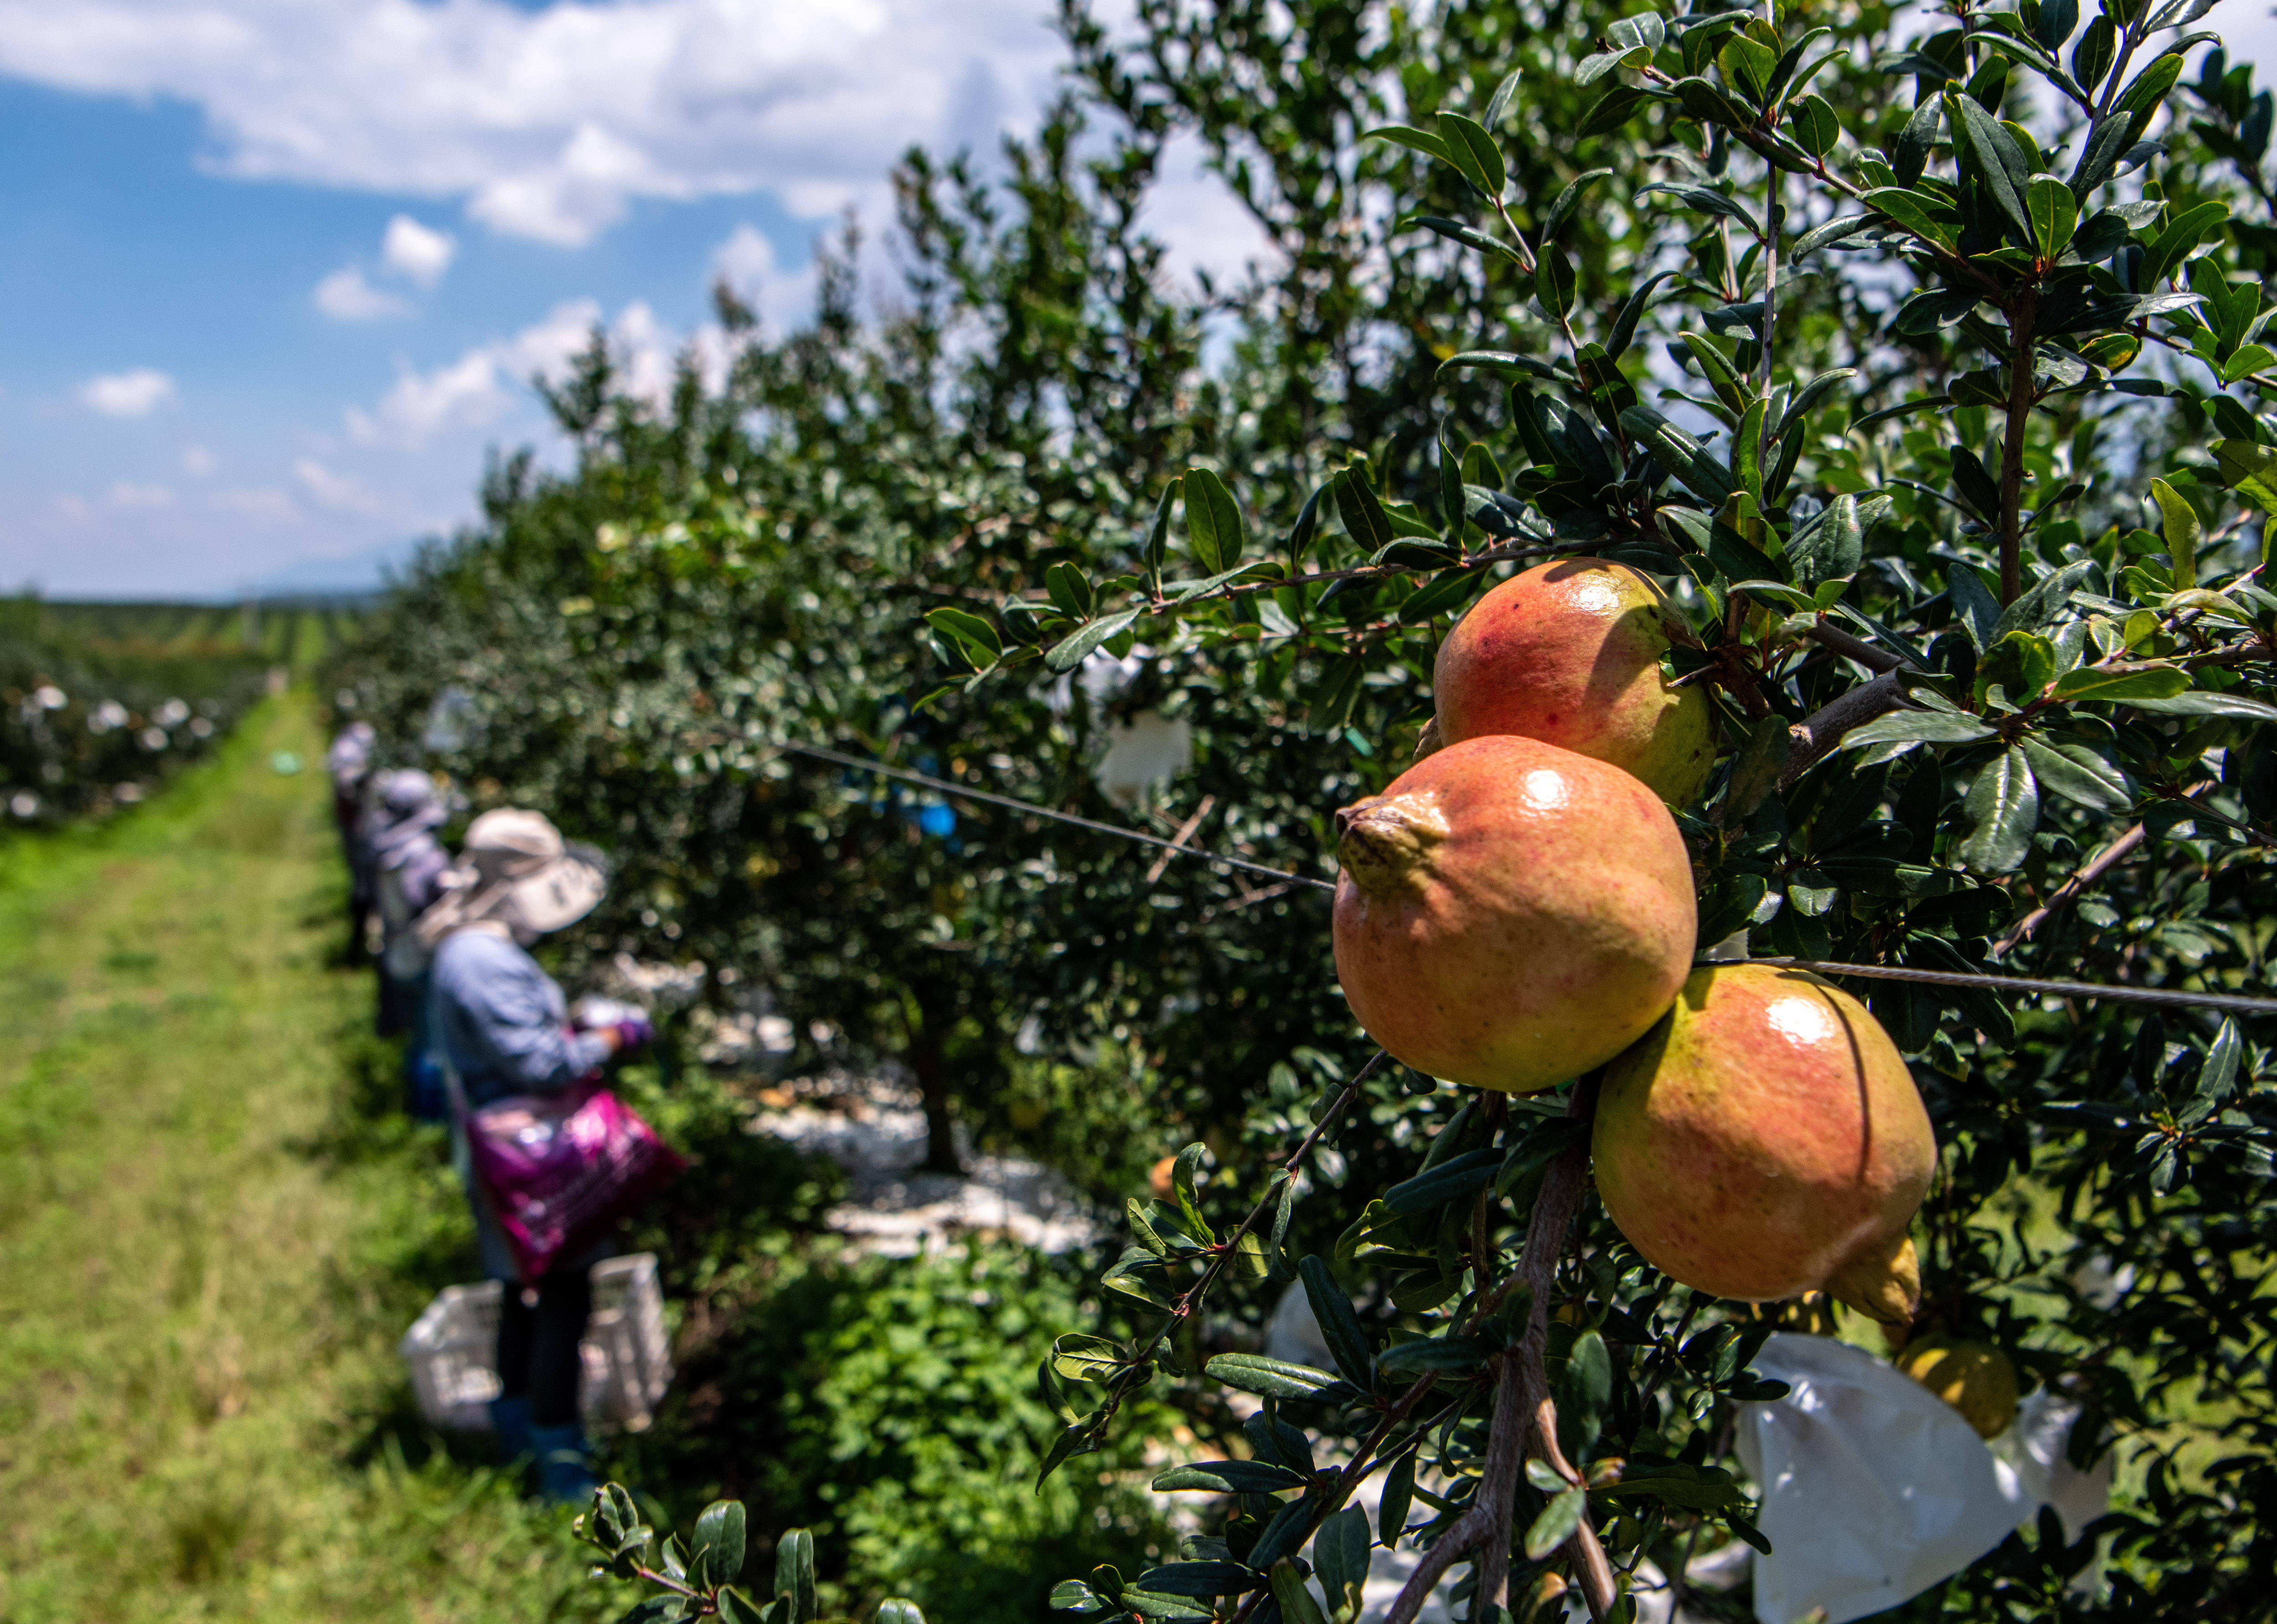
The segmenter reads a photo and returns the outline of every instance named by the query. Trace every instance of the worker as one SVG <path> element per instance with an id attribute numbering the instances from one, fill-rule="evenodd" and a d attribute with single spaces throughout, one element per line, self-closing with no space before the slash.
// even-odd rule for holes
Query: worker
<path id="1" fill-rule="evenodd" d="M 377 1026 L 381 1037 L 403 1036 L 406 1108 L 415 1119 L 440 1121 L 446 1114 L 441 1068 L 430 1053 L 425 1006 L 430 953 L 412 927 L 416 919 L 441 897 L 452 859 L 436 832 L 450 817 L 450 807 L 432 778 L 423 771 L 406 770 L 379 775 L 371 798 L 377 825 L 369 842 L 375 858 L 377 908 L 382 931 Z"/>
<path id="2" fill-rule="evenodd" d="M 556 1095 L 590 1078 L 610 1059 L 651 1041 L 654 1030 L 643 1016 L 580 1032 L 568 1026 L 565 994 L 527 950 L 538 937 L 581 920 L 604 895 L 606 879 L 598 853 L 568 846 L 548 819 L 533 811 L 501 808 L 475 819 L 444 897 L 421 915 L 416 932 L 432 952 L 429 995 L 431 1038 L 454 1089 L 453 1107 L 463 1133 L 466 1115 L 516 1097 Z M 606 1235 L 550 1263 L 540 1279 L 528 1281 L 470 1164 L 464 1173 L 484 1271 L 503 1286 L 496 1365 L 503 1391 L 490 1408 L 502 1461 L 535 1456 L 543 1494 L 560 1503 L 582 1502 L 594 1485 L 577 1405 L 582 1340 L 591 1308 L 590 1267 L 611 1250 Z"/>
<path id="3" fill-rule="evenodd" d="M 349 874 L 348 938 L 343 952 L 344 963 L 359 963 L 368 952 L 367 939 L 374 904 L 373 877 L 362 839 L 366 801 L 377 740 L 372 725 L 358 720 L 342 730 L 331 741 L 324 763 L 333 788 L 333 812 Z"/>

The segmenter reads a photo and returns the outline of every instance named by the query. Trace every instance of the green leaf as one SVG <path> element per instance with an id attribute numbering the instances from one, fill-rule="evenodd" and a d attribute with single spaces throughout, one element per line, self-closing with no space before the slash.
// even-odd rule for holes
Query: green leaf
<path id="1" fill-rule="evenodd" d="M 1728 195 L 1707 186 L 1675 182 L 1654 182 L 1639 188 L 1634 196 L 1638 201 L 1656 194 L 1664 194 L 1675 197 L 1687 207 L 1699 212 L 1731 218 L 1740 223 L 1753 235 L 1762 236 L 1762 229 L 1749 212 Z"/>
<path id="2" fill-rule="evenodd" d="M 2250 440 L 2226 438 L 2216 442 L 2213 448 L 2224 482 L 2242 492 L 2269 515 L 2277 515 L 2277 450 Z"/>
<path id="3" fill-rule="evenodd" d="M 941 643 L 959 655 L 972 669 L 981 670 L 994 664 L 1002 655 L 1002 641 L 995 626 L 981 617 L 963 610 L 944 607 L 929 611 L 925 618 Z"/>
<path id="4" fill-rule="evenodd" d="M 1946 569 L 1947 588 L 1954 608 L 1971 640 L 1981 654 L 1998 640 L 2002 607 L 1970 565 L 1955 563 Z"/>
<path id="5" fill-rule="evenodd" d="M 1166 554 L 1174 505 L 1182 497 L 1183 482 L 1175 476 L 1166 486 L 1161 497 L 1144 546 L 1146 563 L 1149 574 L 1159 583 Z"/>
<path id="6" fill-rule="evenodd" d="M 1324 1520 L 1312 1546 L 1315 1575 L 1321 1581 L 1332 1613 L 1342 1614 L 1358 1611 L 1355 1605 L 1366 1584 L 1370 1566 L 1371 1544 L 1365 1513 L 1358 1506 L 1345 1508 Z"/>
<path id="7" fill-rule="evenodd" d="M 1836 217 L 1808 231 L 1795 241 L 1790 251 L 1790 259 L 1797 261 L 1819 248 L 1878 225 L 1879 222 L 1871 215 L 1853 215 Z"/>
<path id="8" fill-rule="evenodd" d="M 1479 1370 L 1494 1349 L 1488 1342 L 1474 1337 L 1449 1335 L 1436 1338 L 1421 1338 L 1397 1344 L 1388 1349 L 1378 1361 L 1379 1369 L 1387 1375 L 1406 1376 L 1428 1371 L 1460 1372 Z"/>
<path id="9" fill-rule="evenodd" d="M 1736 413 L 1745 411 L 1748 400 L 1748 385 L 1718 345 L 1704 334 L 1686 330 L 1679 336 L 1692 359 L 1725 406 Z"/>
<path id="10" fill-rule="evenodd" d="M 1718 125 L 1735 130 L 1751 129 L 1756 121 L 1755 114 L 1732 99 L 1722 88 L 1703 77 L 1693 76 L 1679 80 L 1672 89 L 1686 116 L 1703 124 Z"/>
<path id="11" fill-rule="evenodd" d="M 1892 743 L 1967 744 L 1994 736 L 1994 731 L 1972 716 L 1958 712 L 1930 710 L 1894 711 L 1856 727 L 1842 736 L 1843 748 L 1858 748 Z"/>
<path id="12" fill-rule="evenodd" d="M 1183 477 L 1185 484 L 1184 506 L 1190 548 L 1205 572 L 1215 573 L 1239 564 L 1247 546 L 1245 524 L 1237 503 L 1215 474 L 1199 467 L 1188 470 Z"/>
<path id="13" fill-rule="evenodd" d="M 1760 505 L 1763 504 L 1765 482 L 1762 456 L 1764 422 L 1770 402 L 1759 397 L 1744 412 L 1733 436 L 1731 462 L 1732 473 L 1740 487 Z"/>
<path id="14" fill-rule="evenodd" d="M 1306 1583 L 1293 1558 L 1283 1558 L 1273 1565 L 1270 1574 L 1271 1590 L 1283 1624 L 1328 1624 L 1328 1620 Z"/>
<path id="15" fill-rule="evenodd" d="M 1416 1453 L 1412 1449 L 1395 1461 L 1386 1473 L 1378 1511 L 1379 1543 L 1386 1549 L 1393 1548 L 1404 1529 L 1413 1499 Z"/>
<path id="16" fill-rule="evenodd" d="M 1108 1381 L 1122 1371 L 1128 1363 L 1123 1346 L 1108 1338 L 1079 1333 L 1066 1333 L 1055 1339 L 1049 1367 L 1055 1375 L 1064 1379 L 1094 1382 Z"/>
<path id="17" fill-rule="evenodd" d="M 1576 297 L 1576 277 L 1571 260 L 1554 245 L 1545 245 L 1537 257 L 1535 273 L 1535 296 L 1543 311 L 1554 320 L 1561 320 L 1572 311 Z"/>
<path id="18" fill-rule="evenodd" d="M 1839 145 L 1843 127 L 1835 109 L 1824 97 L 1814 93 L 1801 97 L 1788 111 L 1788 127 L 1801 147 L 1815 157 L 1824 157 Z"/>
<path id="19" fill-rule="evenodd" d="M 1262 1396 L 1278 1399 L 1313 1399 L 1338 1380 L 1335 1376 L 1302 1365 L 1248 1354 L 1225 1354 L 1212 1358 L 1205 1367 L 1207 1374 L 1226 1385 Z"/>
<path id="20" fill-rule="evenodd" d="M 1505 162 L 1494 138 L 1481 124 L 1460 114 L 1443 111 L 1437 117 L 1438 133 L 1448 152 L 1448 160 L 1489 199 L 1499 199 L 1508 181 Z"/>
<path id="21" fill-rule="evenodd" d="M 2142 710 L 2160 714 L 2218 717 L 2256 721 L 2277 720 L 2277 707 L 2235 694 L 2198 691 L 2153 698 L 2130 698 L 2128 702 Z"/>
<path id="22" fill-rule="evenodd" d="M 2029 245 L 2034 241 L 2034 226 L 2025 199 L 2036 165 L 2002 124 L 1969 95 L 1946 93 L 1946 110 L 1959 144 L 1966 148 L 1995 204 L 2015 229 L 2020 241 Z"/>
<path id="23" fill-rule="evenodd" d="M 1948 250 L 1958 249 L 1960 221 L 1942 198 L 1915 190 L 1897 187 L 1878 187 L 1866 193 L 1862 201 L 1908 231 Z"/>
<path id="24" fill-rule="evenodd" d="M 1299 1262 L 1298 1273 L 1315 1321 L 1338 1369 L 1347 1381 L 1365 1392 L 1372 1386 L 1374 1360 L 1368 1339 L 1347 1296 L 1336 1282 L 1326 1262 L 1316 1256 L 1308 1256 Z"/>
<path id="25" fill-rule="evenodd" d="M 1596 180 L 1610 177 L 1613 171 L 1606 167 L 1584 171 L 1564 187 L 1553 203 L 1541 228 L 1540 240 L 1545 244 L 1555 239 L 1578 210 L 1585 190 Z"/>
<path id="26" fill-rule="evenodd" d="M 2171 564 L 2171 572 L 2175 589 L 2185 590 L 2197 585 L 2197 555 L 2203 538 L 2203 526 L 2193 505 L 2165 480 L 2155 476 L 2150 482 L 2151 493 L 2162 512 L 2163 534 Z"/>
<path id="27" fill-rule="evenodd" d="M 1980 873 L 2007 873 L 2020 865 L 2031 849 L 2031 838 L 2038 822 L 2039 797 L 2032 770 L 2022 749 L 2011 746 L 1980 771 L 1963 804 L 1972 826 L 1956 853 L 1963 865 Z"/>
<path id="28" fill-rule="evenodd" d="M 925 1624 L 924 1614 L 914 1602 L 901 1598 L 888 1598 L 880 1602 L 872 1618 L 872 1624 Z"/>
<path id="29" fill-rule="evenodd" d="M 2257 343 L 2242 346 L 2220 368 L 2224 383 L 2234 383 L 2277 364 L 2277 353 L 2264 345 Z"/>
<path id="30" fill-rule="evenodd" d="M 712 1503 L 698 1515 L 692 1536 L 690 1572 L 702 1575 L 700 1584 L 710 1587 L 735 1582 L 741 1576 L 746 1558 L 746 1512 L 741 1501 L 723 1500 Z"/>
<path id="31" fill-rule="evenodd" d="M 1216 1236 L 1199 1210 L 1197 1189 L 1197 1171 L 1201 1157 L 1207 1153 L 1207 1146 L 1197 1141 L 1183 1148 L 1173 1163 L 1172 1181 L 1175 1197 L 1189 1233 L 1206 1245 L 1215 1244 Z"/>
<path id="32" fill-rule="evenodd" d="M 2135 792 L 2124 775 L 2085 746 L 2027 736 L 2019 743 L 2038 781 L 2049 789 L 2093 810 L 2116 813 L 2132 806 Z"/>
<path id="33" fill-rule="evenodd" d="M 1525 1537 L 1524 1550 L 1528 1560 L 1542 1562 L 1574 1535 L 1587 1507 L 1587 1491 L 1578 1486 L 1570 1488 L 1552 1499 L 1533 1522 Z"/>
<path id="34" fill-rule="evenodd" d="M 721 1589 L 714 1598 L 717 1612 L 716 1616 L 725 1624 L 768 1624 L 766 1613 L 739 1590 L 732 1589 Z"/>
<path id="35" fill-rule="evenodd" d="M 1348 535 L 1360 549 L 1372 554 L 1390 543 L 1395 537 L 1394 527 L 1367 479 L 1366 465 L 1357 460 L 1336 476 L 1334 482 L 1336 504 Z"/>
<path id="36" fill-rule="evenodd" d="M 1080 568 L 1073 563 L 1062 560 L 1050 565 L 1045 572 L 1046 590 L 1054 604 L 1070 618 L 1080 620 L 1090 618 L 1095 603 L 1095 596 L 1090 581 Z"/>
<path id="37" fill-rule="evenodd" d="M 1575 134 L 1576 140 L 1611 133 L 1628 122 L 1641 106 L 1655 98 L 1651 93 L 1636 87 L 1617 85 L 1609 90 L 1585 115 Z"/>
<path id="38" fill-rule="evenodd" d="M 1365 132 L 1360 138 L 1364 140 L 1382 140 L 1420 152 L 1459 169 L 1451 152 L 1442 137 L 1406 126 L 1382 126 Z"/>
<path id="39" fill-rule="evenodd" d="M 1425 1211 L 1470 1196 L 1491 1180 L 1502 1160 L 1502 1152 L 1489 1148 L 1473 1150 L 1447 1159 L 1386 1190 L 1382 1200 L 1391 1211 L 1403 1215 Z"/>
<path id="40" fill-rule="evenodd" d="M 776 1544 L 775 1597 L 789 1599 L 792 1624 L 809 1624 L 817 1617 L 818 1610 L 813 1543 L 811 1532 L 803 1529 L 787 1530 Z"/>
<path id="41" fill-rule="evenodd" d="M 1281 1465 L 1258 1460 L 1241 1460 L 1198 1462 L 1176 1468 L 1158 1475 L 1152 1482 L 1154 1491 L 1200 1490 L 1234 1493 L 1273 1493 L 1306 1487 L 1310 1480 L 1303 1475 Z"/>
<path id="42" fill-rule="evenodd" d="M 2081 666 L 2059 678 L 2052 694 L 2058 701 L 2134 702 L 2165 699 L 2185 692 L 2189 687 L 2189 674 L 2180 669 L 2168 667 L 2122 672 Z"/>
<path id="43" fill-rule="evenodd" d="M 1055 645 L 1046 656 L 1046 666 L 1056 673 L 1073 670 L 1102 644 L 1128 628 L 1146 612 L 1143 609 L 1132 609 L 1100 618 Z"/>
<path id="44" fill-rule="evenodd" d="M 2052 177 L 2039 176 L 2030 180 L 2025 201 L 2033 240 L 2041 258 L 2053 260 L 2071 242 L 2078 221 L 2078 203 L 2069 186 Z"/>
<path id="45" fill-rule="evenodd" d="M 1799 581 L 1809 586 L 1852 575 L 1861 567 L 1864 532 L 1855 497 L 1847 493 L 1838 496 L 1824 512 L 1789 540 L 1786 553 Z"/>
<path id="46" fill-rule="evenodd" d="M 2068 606 L 2081 586 L 2095 573 L 2097 566 L 2090 560 L 2076 561 L 2052 573 L 2019 596 L 2002 613 L 1993 630 L 1995 641 L 2012 631 L 2037 631 L 2049 624 Z"/>

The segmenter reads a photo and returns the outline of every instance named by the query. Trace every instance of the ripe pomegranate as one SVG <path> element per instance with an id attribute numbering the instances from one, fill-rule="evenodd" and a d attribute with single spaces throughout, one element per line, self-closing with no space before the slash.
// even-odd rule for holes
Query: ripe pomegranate
<path id="1" fill-rule="evenodd" d="M 1650 791 L 1622 770 L 1535 740 L 1499 734 L 1448 746 L 1413 766 L 1383 793 L 1341 809 L 1334 934 L 1338 975 L 1354 1013 L 1373 1038 L 1402 1062 L 1434 1076 L 1509 1093 L 1534 1093 L 1603 1063 L 1649 1028 L 1681 985 L 1693 952 L 1696 920 L 1689 859 L 1672 817 Z"/>
<path id="2" fill-rule="evenodd" d="M 2013 1423 L 2019 1400 L 2019 1377 L 2014 1365 L 2007 1355 L 1991 1344 L 1951 1339 L 1940 1335 L 1913 1340 L 1895 1359 L 1897 1367 L 1961 1413 L 1980 1437 L 1995 1438 Z"/>
<path id="3" fill-rule="evenodd" d="M 1765 966 L 1721 965 L 1694 971 L 1665 1019 L 1608 1070 L 1596 1112 L 1593 1142 L 1598 1188 L 1616 1225 L 1645 1257 L 1684 1285 L 1725 1298 L 1771 1301 L 1836 1282 L 1845 1301 L 1874 1300 L 1875 1276 L 1908 1301 L 1886 1304 L 1877 1317 L 1900 1318 L 1917 1303 L 1918 1280 L 1887 1278 L 1915 1267 L 1904 1232 L 1925 1193 L 1937 1158 L 1932 1127 L 1899 1051 L 1864 1006 L 1832 984 L 1804 973 Z"/>
<path id="4" fill-rule="evenodd" d="M 1672 687 L 1660 667 L 1675 619 L 1652 580 L 1623 564 L 1575 557 L 1530 568 L 1489 590 L 1456 625 L 1440 648 L 1434 679 L 1438 736 L 1446 743 L 1500 732 L 1537 739 L 1612 764 L 1634 775 L 1672 805 L 1681 806 L 1698 794 L 1714 763 L 1715 724 L 1709 696 L 1699 687 Z"/>

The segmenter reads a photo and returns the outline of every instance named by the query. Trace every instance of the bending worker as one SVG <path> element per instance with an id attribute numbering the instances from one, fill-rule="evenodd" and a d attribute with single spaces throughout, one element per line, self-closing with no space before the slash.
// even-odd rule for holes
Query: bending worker
<path id="1" fill-rule="evenodd" d="M 590 1076 L 612 1057 L 649 1041 L 654 1032 L 644 1018 L 578 1033 L 567 1026 L 566 996 L 526 950 L 531 943 L 583 917 L 602 899 L 606 884 L 598 853 L 567 846 L 551 822 L 537 812 L 501 808 L 475 819 L 446 895 L 418 920 L 418 934 L 433 950 L 430 997 L 430 1037 L 459 1092 L 453 1111 L 474 1112 L 512 1097 L 557 1093 Z M 468 1172 L 467 1185 L 486 1275 L 503 1283 L 497 1364 L 503 1392 L 491 1409 L 503 1461 L 536 1455 L 542 1492 L 555 1501 L 582 1501 L 594 1486 L 578 1412 L 579 1348 L 591 1306 L 590 1269 L 611 1250 L 606 1237 L 552 1264 L 536 1282 L 525 1282 L 479 1181 Z"/>
<path id="2" fill-rule="evenodd" d="M 430 775 L 414 769 L 382 774 L 371 797 L 377 827 L 369 842 L 376 860 L 377 910 L 382 934 L 377 1011 L 378 1036 L 406 1037 L 404 1066 L 407 1112 L 418 1120 L 440 1120 L 445 1114 L 440 1068 L 430 1055 L 427 1012 L 427 975 L 431 953 L 412 928 L 417 917 L 441 898 L 452 860 L 434 831 L 448 820 L 450 808 Z"/>

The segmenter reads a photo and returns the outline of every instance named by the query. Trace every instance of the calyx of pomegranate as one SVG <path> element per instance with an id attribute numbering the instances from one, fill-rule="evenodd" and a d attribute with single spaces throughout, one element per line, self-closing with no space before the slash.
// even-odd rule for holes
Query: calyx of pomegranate
<path id="1" fill-rule="evenodd" d="M 1363 891 L 1374 895 L 1390 895 L 1418 888 L 1432 853 L 1450 838 L 1452 831 L 1434 794 L 1412 793 L 1367 798 L 1336 813 L 1339 839 L 1336 855 L 1343 869 Z"/>

